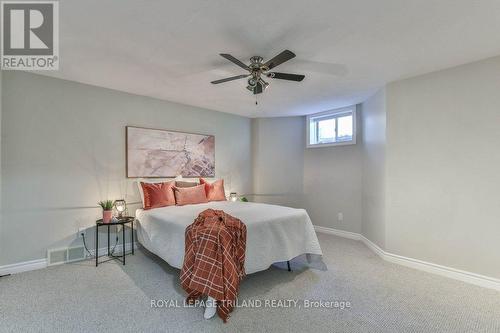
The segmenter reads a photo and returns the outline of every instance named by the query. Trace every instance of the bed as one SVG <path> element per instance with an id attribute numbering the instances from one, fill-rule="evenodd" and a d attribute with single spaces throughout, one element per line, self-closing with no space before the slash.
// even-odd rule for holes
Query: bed
<path id="1" fill-rule="evenodd" d="M 310 218 L 305 210 L 259 203 L 243 202 L 219 201 L 199 204 L 180 206 L 170 206 L 148 210 L 138 209 L 136 213 L 137 222 L 136 226 L 138 240 L 147 250 L 155 254 L 172 266 L 180 269 L 183 265 L 184 253 L 185 230 L 203 210 L 210 208 L 221 210 L 240 219 L 247 226 L 247 244 L 245 266 L 245 273 L 249 274 L 268 269 L 274 263 L 287 261 L 304 254 L 309 262 L 321 261 L 322 252 Z"/>

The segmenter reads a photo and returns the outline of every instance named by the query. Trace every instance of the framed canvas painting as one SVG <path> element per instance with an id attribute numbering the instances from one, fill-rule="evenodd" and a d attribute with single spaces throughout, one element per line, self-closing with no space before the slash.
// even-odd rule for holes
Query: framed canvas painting
<path id="1" fill-rule="evenodd" d="M 181 175 L 184 177 L 215 177 L 215 137 L 211 135 L 196 134 L 165 130 L 126 126 L 126 166 L 127 178 L 159 178 L 174 177 Z"/>

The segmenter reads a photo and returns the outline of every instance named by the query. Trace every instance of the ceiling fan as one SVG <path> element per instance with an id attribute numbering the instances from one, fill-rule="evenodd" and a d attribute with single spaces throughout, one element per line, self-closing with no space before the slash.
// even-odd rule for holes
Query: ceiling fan
<path id="1" fill-rule="evenodd" d="M 297 56 L 292 52 L 288 50 L 286 50 L 264 63 L 262 57 L 258 56 L 254 56 L 250 58 L 250 65 L 247 65 L 233 56 L 225 53 L 219 54 L 223 57 L 249 72 L 249 74 L 244 74 L 218 80 L 212 81 L 211 84 L 218 84 L 248 77 L 248 84 L 247 89 L 253 92 L 253 94 L 261 94 L 270 84 L 263 79 L 264 76 L 269 78 L 295 81 L 299 82 L 303 80 L 305 76 L 303 75 L 275 72 L 270 72 L 270 70 L 287 61 Z"/>

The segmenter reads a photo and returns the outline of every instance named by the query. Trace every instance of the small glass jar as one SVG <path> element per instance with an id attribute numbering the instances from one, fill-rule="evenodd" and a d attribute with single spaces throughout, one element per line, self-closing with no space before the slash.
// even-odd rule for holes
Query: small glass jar
<path id="1" fill-rule="evenodd" d="M 238 201 L 238 197 L 236 192 L 231 192 L 229 196 L 229 201 L 235 202 Z"/>
<path id="2" fill-rule="evenodd" d="M 121 199 L 115 201 L 115 208 L 118 214 L 117 218 L 121 218 L 123 217 L 126 210 L 126 204 L 125 200 Z"/>

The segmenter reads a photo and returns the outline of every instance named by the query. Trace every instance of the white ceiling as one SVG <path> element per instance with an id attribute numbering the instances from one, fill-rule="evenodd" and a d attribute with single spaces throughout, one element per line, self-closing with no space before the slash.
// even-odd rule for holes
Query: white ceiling
<path id="1" fill-rule="evenodd" d="M 303 115 L 360 102 L 388 82 L 477 60 L 500 54 L 500 0 L 289 0 L 243 1 L 235 0 L 185 1 L 91 0 L 60 0 L 60 71 L 42 74 L 152 97 L 252 117 Z M 306 78 L 301 83 L 269 79 L 271 86 L 258 97 L 259 105 L 255 106 L 255 97 L 246 88 L 245 79 L 212 86 L 209 81 L 244 73 L 241 69 L 217 54 L 229 53 L 247 63 L 250 56 L 259 55 L 267 59 L 288 48 L 297 54 L 296 58 L 278 67 L 275 71 L 305 74 Z"/>

